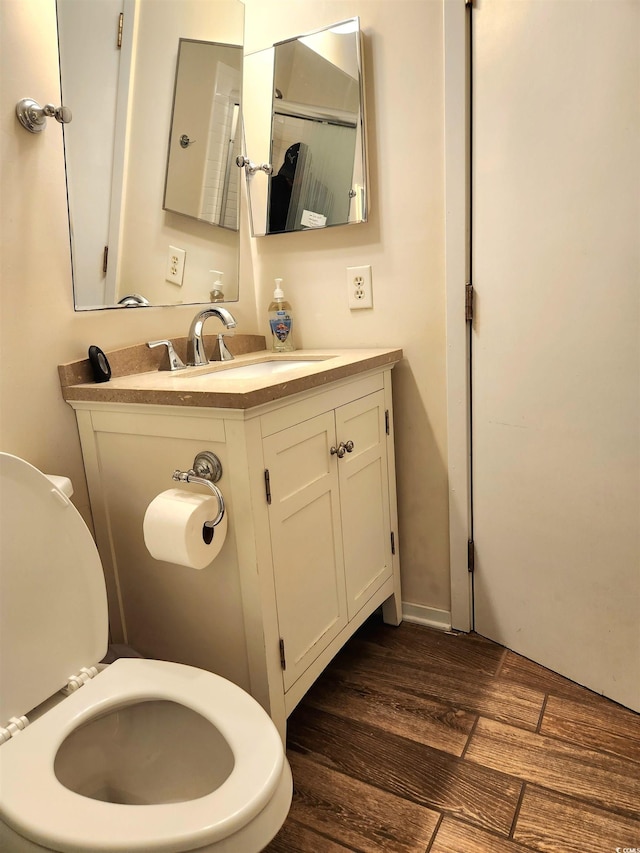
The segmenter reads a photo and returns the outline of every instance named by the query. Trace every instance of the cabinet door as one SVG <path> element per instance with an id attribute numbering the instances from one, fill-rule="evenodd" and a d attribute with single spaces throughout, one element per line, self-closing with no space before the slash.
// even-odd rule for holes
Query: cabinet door
<path id="1" fill-rule="evenodd" d="M 353 450 L 345 454 L 338 462 L 348 615 L 350 620 L 392 573 L 391 535 L 384 396 L 381 391 L 354 401 L 336 410 L 336 426 L 338 442 L 353 442 Z"/>
<path id="2" fill-rule="evenodd" d="M 335 425 L 333 411 L 318 416 L 265 438 L 263 445 L 265 464 L 269 471 L 271 494 L 269 517 L 280 634 L 284 643 L 286 665 L 283 676 L 286 691 L 347 623 L 337 464 L 329 449 L 335 444 Z"/>

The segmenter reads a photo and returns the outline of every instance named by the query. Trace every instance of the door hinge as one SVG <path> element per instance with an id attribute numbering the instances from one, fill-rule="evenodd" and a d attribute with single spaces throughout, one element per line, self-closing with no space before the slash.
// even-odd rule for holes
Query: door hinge
<path id="1" fill-rule="evenodd" d="M 121 49 L 122 45 L 123 31 L 123 18 L 124 16 L 122 12 L 119 15 L 117 37 L 117 49 Z"/>
<path id="2" fill-rule="evenodd" d="M 271 500 L 270 477 L 269 469 L 265 469 L 264 474 L 265 486 L 266 498 L 267 504 L 271 504 Z"/>
<path id="3" fill-rule="evenodd" d="M 474 289 L 472 283 L 467 283 L 465 286 L 465 321 L 473 321 L 474 294 Z"/>
<path id="4" fill-rule="evenodd" d="M 393 531 L 392 531 L 390 536 L 391 540 L 391 551 L 392 555 L 395 555 L 396 551 L 395 550 L 395 535 Z"/>
<path id="5" fill-rule="evenodd" d="M 471 539 L 469 539 L 467 544 L 468 564 L 468 572 L 473 573 L 475 569 L 475 550 L 474 541 Z"/>
<path id="6" fill-rule="evenodd" d="M 385 411 L 385 431 L 388 436 L 390 433 L 390 414 L 388 409 L 386 410 Z"/>
<path id="7" fill-rule="evenodd" d="M 103 253 L 103 266 L 102 268 L 103 274 L 107 274 L 108 263 L 108 259 L 109 247 L 105 245 Z"/>
<path id="8" fill-rule="evenodd" d="M 465 0 L 465 7 L 470 8 L 473 6 L 474 0 Z"/>
<path id="9" fill-rule="evenodd" d="M 286 663 L 285 650 L 284 639 L 280 637 L 279 641 L 280 661 L 282 671 L 283 670 L 286 670 Z"/>

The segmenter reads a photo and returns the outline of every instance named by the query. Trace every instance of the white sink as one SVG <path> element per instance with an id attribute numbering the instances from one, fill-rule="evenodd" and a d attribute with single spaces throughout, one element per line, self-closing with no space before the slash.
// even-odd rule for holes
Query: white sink
<path id="1" fill-rule="evenodd" d="M 255 363 L 237 367 L 227 368 L 221 372 L 225 378 L 249 378 L 265 376 L 287 371 L 299 367 L 306 366 L 311 362 L 302 360 L 293 360 L 289 361 L 268 361 Z"/>
<path id="2" fill-rule="evenodd" d="M 208 372 L 200 375 L 191 377 L 193 380 L 206 379 L 210 379 L 214 376 L 224 379 L 247 379 L 265 377 L 318 363 L 319 359 L 308 359 L 306 360 L 270 360 L 252 363 L 236 367 L 231 367 Z"/>

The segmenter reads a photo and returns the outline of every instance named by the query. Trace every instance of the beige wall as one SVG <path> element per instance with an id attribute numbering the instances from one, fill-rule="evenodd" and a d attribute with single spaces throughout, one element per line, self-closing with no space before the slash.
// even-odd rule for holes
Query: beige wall
<path id="1" fill-rule="evenodd" d="M 300 346 L 402 345 L 406 357 L 394 374 L 403 600 L 448 611 L 449 594 L 446 444 L 442 5 L 441 0 L 276 0 L 246 0 L 246 50 L 257 50 L 276 40 L 359 14 L 365 34 L 371 182 L 371 217 L 366 225 L 249 240 L 244 229 L 239 303 L 233 306 L 241 331 L 266 333 L 266 309 L 276 275 L 284 278 L 285 291 L 296 311 Z M 44 470 L 69 475 L 76 486 L 76 504 L 88 515 L 81 456 L 73 412 L 60 397 L 56 364 L 85 356 L 88 345 L 95 343 L 106 349 L 154 338 L 185 334 L 194 309 L 187 308 L 74 313 L 72 303 L 61 133 L 55 122 L 41 135 L 26 134 L 13 117 L 16 102 L 27 95 L 43 103 L 58 98 L 54 0 L 1 0 L 1 148 L 2 179 L 1 230 L 1 349 L 0 448 L 22 456 Z M 374 309 L 351 313 L 346 305 L 346 266 L 372 264 Z"/>

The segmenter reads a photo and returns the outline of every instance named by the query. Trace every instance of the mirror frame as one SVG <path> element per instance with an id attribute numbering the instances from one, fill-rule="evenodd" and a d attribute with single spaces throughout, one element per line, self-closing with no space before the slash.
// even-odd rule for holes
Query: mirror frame
<path id="1" fill-rule="evenodd" d="M 355 60 L 358 72 L 359 112 L 356 123 L 356 138 L 350 195 L 352 199 L 347 220 L 325 224 L 317 220 L 314 224 L 314 214 L 307 211 L 307 226 L 275 231 L 269 231 L 269 207 L 273 177 L 266 174 L 260 167 L 253 173 L 246 169 L 246 178 L 252 237 L 275 236 L 286 233 L 299 233 L 361 223 L 368 221 L 369 165 L 367 141 L 363 37 L 359 17 L 353 17 L 276 43 L 269 48 L 247 54 L 245 60 L 243 102 L 245 106 L 245 148 L 248 160 L 272 165 L 274 130 L 274 120 L 279 99 L 276 95 L 276 52 L 279 46 L 301 41 L 340 28 L 351 29 L 355 37 Z M 326 120 L 326 113 L 321 117 Z"/>

